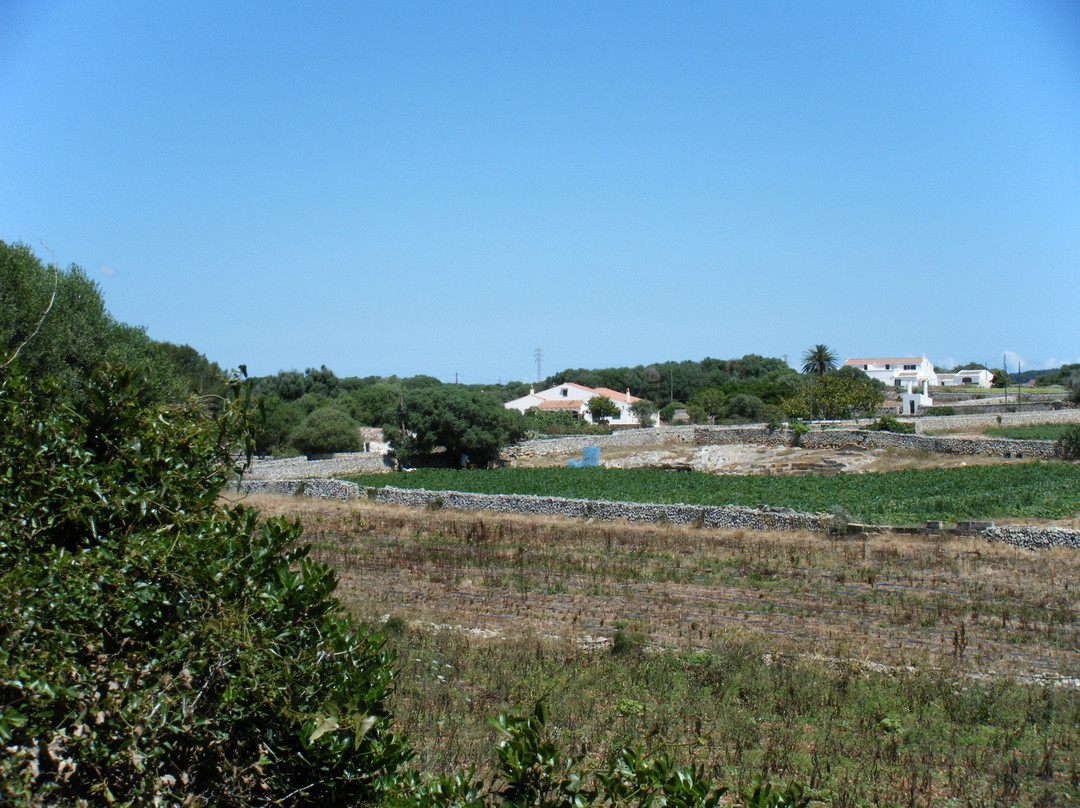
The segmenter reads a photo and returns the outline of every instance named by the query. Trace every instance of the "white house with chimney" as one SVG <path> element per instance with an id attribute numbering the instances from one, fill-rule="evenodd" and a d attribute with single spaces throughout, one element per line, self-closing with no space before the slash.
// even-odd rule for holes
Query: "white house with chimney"
<path id="1" fill-rule="evenodd" d="M 566 411 L 591 423 L 593 420 L 587 404 L 594 396 L 602 396 L 611 400 L 618 409 L 618 413 L 607 420 L 611 425 L 624 426 L 637 426 L 640 422 L 631 409 L 632 405 L 642 399 L 631 395 L 629 389 L 624 393 L 606 388 L 591 388 L 571 382 L 567 382 L 544 390 L 536 392 L 532 386 L 528 395 L 506 402 L 504 406 L 509 409 L 516 409 L 523 413 L 534 407 L 541 411 Z"/>
<path id="2" fill-rule="evenodd" d="M 920 357 L 862 358 L 852 358 L 845 361 L 844 366 L 851 366 L 863 371 L 870 377 L 881 381 L 890 387 L 939 386 L 939 379 L 932 363 L 924 355 Z"/>
<path id="3" fill-rule="evenodd" d="M 854 358 L 846 360 L 844 365 L 859 368 L 873 378 L 880 380 L 891 387 L 961 386 L 968 387 L 991 388 L 994 374 L 987 369 L 975 369 L 958 371 L 954 373 L 937 373 L 932 363 L 924 355 L 921 357 L 863 358 Z"/>

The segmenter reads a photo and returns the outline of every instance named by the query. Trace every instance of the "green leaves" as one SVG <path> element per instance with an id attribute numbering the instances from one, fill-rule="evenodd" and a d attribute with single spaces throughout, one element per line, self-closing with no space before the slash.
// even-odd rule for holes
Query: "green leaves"
<path id="1" fill-rule="evenodd" d="M 69 805 L 79 798 L 128 804 L 177 803 L 186 798 L 223 806 L 371 803 L 410 754 L 403 740 L 386 731 L 393 657 L 382 649 L 382 637 L 338 614 L 333 571 L 307 559 L 299 525 L 279 519 L 265 521 L 252 509 L 221 507 L 216 500 L 245 452 L 247 405 L 238 384 L 217 409 L 190 404 L 159 410 L 133 373 L 106 368 L 87 380 L 85 402 L 75 409 L 59 389 L 7 370 L 0 375 L 0 470 L 0 676 L 0 735 L 8 752 L 0 761 L 0 795 L 43 805 Z M 342 705 L 332 719 L 327 705 Z"/>

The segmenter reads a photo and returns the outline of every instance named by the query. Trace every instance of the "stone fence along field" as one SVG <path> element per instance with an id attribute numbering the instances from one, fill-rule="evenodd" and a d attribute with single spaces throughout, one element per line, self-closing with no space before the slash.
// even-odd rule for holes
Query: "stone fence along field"
<path id="1" fill-rule="evenodd" d="M 914 421 L 918 433 L 935 432 L 950 430 L 981 429 L 998 426 L 1019 426 L 1035 424 L 1043 424 L 1080 423 L 1080 408 L 1068 408 L 1052 411 L 989 413 L 965 415 L 937 416 L 919 416 Z"/>
<path id="2" fill-rule="evenodd" d="M 940 454 L 981 455 L 1000 457 L 1026 457 L 1050 460 L 1058 455 L 1052 441 L 1029 440 L 983 437 L 940 437 L 851 429 L 835 429 L 813 430 L 800 435 L 796 444 L 794 433 L 786 429 L 770 430 L 760 427 L 734 428 L 701 426 L 694 429 L 693 445 L 713 445 L 751 443 L 767 445 L 796 445 L 806 449 L 841 448 L 850 446 L 918 451 Z"/>
<path id="3" fill-rule="evenodd" d="M 852 446 L 864 448 L 886 448 L 934 453 L 1051 459 L 1057 455 L 1052 441 L 1021 440 L 975 436 L 969 437 L 941 437 L 861 430 L 856 428 L 814 429 L 801 435 L 796 445 L 796 434 L 787 429 L 770 430 L 761 425 L 733 426 L 710 426 L 698 425 L 624 430 L 608 436 L 572 436 L 526 441 L 507 447 L 501 452 L 501 458 L 506 461 L 551 455 L 578 453 L 586 446 L 597 446 L 601 448 L 629 448 L 667 443 L 679 443 L 697 446 L 747 444 L 778 446 L 797 445 L 806 449 L 842 448 Z M 1065 413 L 1045 413 L 1032 418 L 1031 422 L 1045 422 L 1047 415 L 1059 416 Z M 957 419 L 966 421 L 969 416 L 944 416 L 939 419 L 953 424 Z M 1066 411 L 1074 421 L 1080 415 L 1080 410 Z M 995 425 L 996 417 L 989 416 Z"/>

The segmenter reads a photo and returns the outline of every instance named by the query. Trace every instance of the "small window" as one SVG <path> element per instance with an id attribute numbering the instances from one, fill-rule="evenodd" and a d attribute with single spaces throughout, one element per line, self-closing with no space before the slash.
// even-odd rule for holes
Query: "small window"
<path id="1" fill-rule="evenodd" d="M 885 364 L 885 370 L 889 370 L 891 369 L 890 364 Z"/>
<path id="2" fill-rule="evenodd" d="M 560 392 L 562 397 L 567 397 L 568 393 L 568 392 L 567 388 L 562 388 Z"/>
<path id="3" fill-rule="evenodd" d="M 905 364 L 904 366 L 904 370 L 907 370 L 912 371 L 916 370 L 916 365 L 912 364 Z"/>
<path id="4" fill-rule="evenodd" d="M 868 364 L 864 364 L 863 366 L 863 370 L 867 372 L 869 368 Z"/>

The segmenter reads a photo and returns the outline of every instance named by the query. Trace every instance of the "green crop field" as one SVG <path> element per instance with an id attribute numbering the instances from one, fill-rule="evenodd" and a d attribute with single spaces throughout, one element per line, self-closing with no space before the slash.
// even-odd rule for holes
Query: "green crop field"
<path id="1" fill-rule="evenodd" d="M 826 512 L 839 505 L 858 521 L 875 524 L 912 524 L 931 519 L 1065 518 L 1080 513 L 1080 464 L 1051 462 L 936 469 L 915 469 L 873 474 L 817 476 L 723 476 L 700 473 L 643 469 L 573 469 L 565 468 L 474 470 L 420 469 L 407 473 L 368 475 L 350 478 L 363 486 L 417 488 L 499 494 L 525 494 L 614 501 L 754 506 L 764 504 L 811 512 Z"/>
<path id="2" fill-rule="evenodd" d="M 1046 440 L 1055 441 L 1062 437 L 1065 432 L 1072 424 L 1034 424 L 1028 425 L 1005 427 L 994 427 L 986 430 L 984 434 L 993 437 L 1029 440 Z"/>

